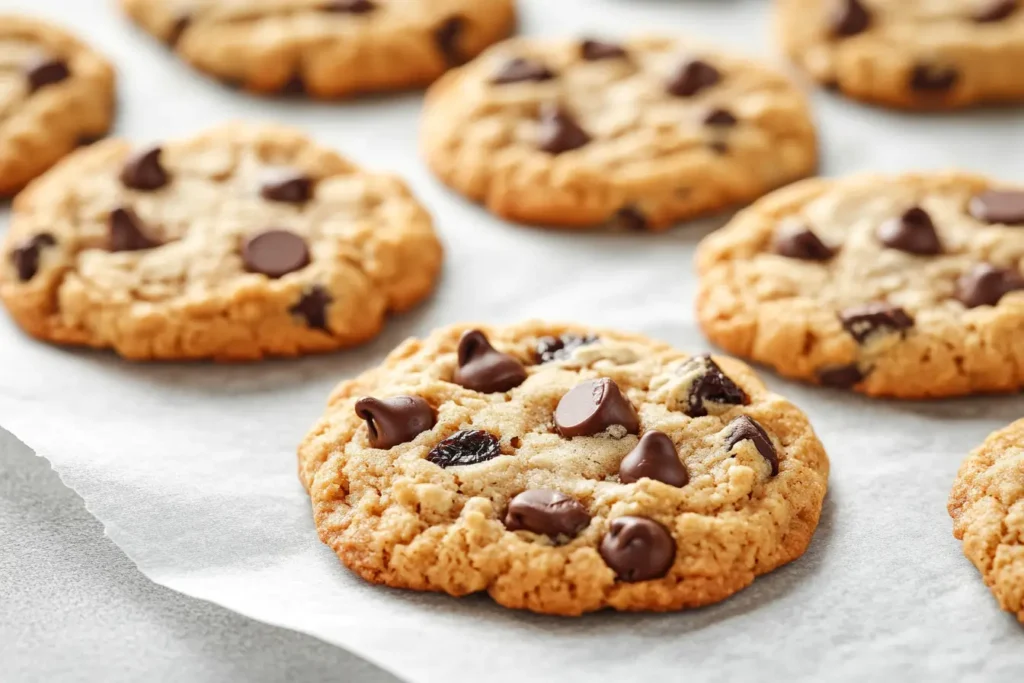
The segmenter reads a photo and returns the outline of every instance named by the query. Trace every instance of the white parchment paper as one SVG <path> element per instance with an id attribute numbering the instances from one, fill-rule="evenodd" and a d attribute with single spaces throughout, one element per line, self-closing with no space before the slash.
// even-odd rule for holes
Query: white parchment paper
<path id="1" fill-rule="evenodd" d="M 0 9 L 33 13 L 64 21 L 111 55 L 120 67 L 120 134 L 141 141 L 189 135 L 226 118 L 284 121 L 303 128 L 368 166 L 400 171 L 434 213 L 449 254 L 444 281 L 431 303 L 392 322 L 382 337 L 364 349 L 320 358 L 239 366 L 126 363 L 109 354 L 63 350 L 28 340 L 0 313 L 0 424 L 46 458 L 104 524 L 110 537 L 156 582 L 273 624 L 300 630 L 351 650 L 410 681 L 708 681 L 1019 680 L 1024 667 L 1024 633 L 1013 618 L 1001 612 L 953 537 L 944 504 L 960 460 L 991 431 L 1024 414 L 1022 397 L 922 403 L 881 402 L 795 385 L 767 374 L 770 383 L 809 412 L 833 459 L 832 477 L 820 528 L 807 555 L 718 606 L 669 616 L 601 614 L 571 621 L 506 611 L 481 598 L 458 599 L 371 587 L 350 576 L 315 536 L 307 497 L 296 479 L 294 450 L 336 381 L 375 364 L 402 338 L 459 320 L 510 322 L 531 317 L 568 319 L 641 331 L 694 351 L 708 348 L 694 323 L 692 255 L 697 241 L 725 218 L 689 225 L 666 235 L 560 234 L 503 224 L 445 191 L 431 179 L 415 154 L 419 95 L 388 96 L 337 105 L 270 101 L 235 93 L 192 73 L 118 15 L 114 0 L 0 0 Z M 961 167 L 1024 180 L 1024 109 L 935 116 L 890 113 L 815 94 L 824 154 L 823 173 Z M 523 0 L 525 33 L 617 35 L 647 30 L 682 31 L 772 59 L 768 0 Z M 1 207 L 0 226 L 6 230 L 9 209 Z"/>

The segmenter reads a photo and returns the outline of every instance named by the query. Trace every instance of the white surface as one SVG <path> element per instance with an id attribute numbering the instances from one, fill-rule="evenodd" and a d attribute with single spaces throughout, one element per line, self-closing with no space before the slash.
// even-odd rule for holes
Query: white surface
<path id="1" fill-rule="evenodd" d="M 692 252 L 698 239 L 722 220 L 682 228 L 667 235 L 564 235 L 501 224 L 438 187 L 415 157 L 417 95 L 377 98 L 343 106 L 250 99 L 194 75 L 118 17 L 110 3 L 97 0 L 2 0 L 3 6 L 62 18 L 111 54 L 121 67 L 121 133 L 140 141 L 188 134 L 226 118 L 278 119 L 303 127 L 369 166 L 402 171 L 434 214 L 449 251 L 445 279 L 431 303 L 393 322 L 380 339 L 360 351 L 298 361 L 234 367 L 129 364 L 103 353 L 73 352 L 31 342 L 0 315 L 0 423 L 49 460 L 105 526 L 108 534 L 154 581 L 262 620 L 317 635 L 378 663 L 413 683 L 565 679 L 599 681 L 640 679 L 850 681 L 886 676 L 942 681 L 1007 680 L 1024 667 L 1017 622 L 1000 611 L 953 539 L 944 506 L 956 468 L 968 449 L 1024 411 L 1022 397 L 919 404 L 877 402 L 768 379 L 809 412 L 830 452 L 834 468 L 821 526 L 807 555 L 718 606 L 676 615 L 599 615 L 565 621 L 500 610 L 482 597 L 460 600 L 370 587 L 351 577 L 316 539 L 306 497 L 295 477 L 294 448 L 337 380 L 375 364 L 400 338 L 458 320 L 512 321 L 530 317 L 566 318 L 642 331 L 695 351 L 707 348 L 692 319 Z M 1024 178 L 1024 113 L 1011 110 L 947 116 L 900 116 L 816 95 L 827 173 L 961 166 L 1019 179 Z M 767 1 L 526 0 L 525 32 L 616 34 L 647 29 L 679 30 L 770 55 Z"/>

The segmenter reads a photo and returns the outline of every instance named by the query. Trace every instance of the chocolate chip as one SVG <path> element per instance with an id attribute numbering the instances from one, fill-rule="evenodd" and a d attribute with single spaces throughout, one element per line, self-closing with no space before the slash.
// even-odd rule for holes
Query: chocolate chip
<path id="1" fill-rule="evenodd" d="M 986 23 L 1002 21 L 1015 13 L 1018 8 L 1018 0 L 989 0 L 977 9 L 973 16 L 974 21 L 981 23 Z"/>
<path id="2" fill-rule="evenodd" d="M 247 271 L 266 275 L 271 278 L 278 278 L 306 267 L 310 262 L 310 256 L 306 242 L 299 236 L 287 230 L 273 229 L 250 236 L 243 243 L 241 251 L 242 259 Z"/>
<path id="3" fill-rule="evenodd" d="M 749 396 L 725 374 L 709 355 L 700 355 L 692 358 L 678 370 L 682 375 L 697 371 L 697 375 L 690 385 L 686 414 L 692 417 L 700 417 L 708 415 L 706 402 L 722 405 L 745 405 L 749 403 Z"/>
<path id="4" fill-rule="evenodd" d="M 814 261 L 826 261 L 831 259 L 836 251 L 827 245 L 809 228 L 802 226 L 792 226 L 782 230 L 777 236 L 774 243 L 774 250 L 777 254 L 791 258 Z"/>
<path id="5" fill-rule="evenodd" d="M 501 455 L 499 441 L 496 437 L 487 432 L 478 430 L 464 430 L 455 433 L 442 441 L 429 452 L 427 460 L 443 468 L 477 464 L 492 459 Z"/>
<path id="6" fill-rule="evenodd" d="M 279 94 L 290 97 L 296 97 L 305 95 L 307 91 L 304 79 L 300 73 L 295 73 L 280 87 Z"/>
<path id="7" fill-rule="evenodd" d="M 584 60 L 589 61 L 598 61 L 602 60 L 622 58 L 628 56 L 626 51 L 620 44 L 590 39 L 582 41 L 581 48 L 581 55 Z"/>
<path id="8" fill-rule="evenodd" d="M 877 237 L 885 245 L 891 248 L 918 255 L 934 255 L 942 252 L 942 246 L 932 220 L 928 213 L 919 207 L 913 207 L 902 214 L 901 218 L 888 220 L 880 225 L 877 231 Z"/>
<path id="9" fill-rule="evenodd" d="M 458 66 L 464 63 L 465 59 L 459 45 L 460 40 L 466 21 L 460 16 L 452 16 L 435 29 L 434 38 L 440 52 L 449 66 Z"/>
<path id="10" fill-rule="evenodd" d="M 159 189 L 168 184 L 169 176 L 161 163 L 162 148 L 158 146 L 152 146 L 141 150 L 131 155 L 127 160 L 122 168 L 120 179 L 123 185 L 128 188 L 143 191 L 151 191 Z"/>
<path id="11" fill-rule="evenodd" d="M 648 226 L 646 218 L 641 211 L 634 206 L 627 206 L 618 210 L 611 221 L 613 225 L 619 228 L 631 231 L 642 231 L 646 230 Z"/>
<path id="12" fill-rule="evenodd" d="M 832 35 L 836 37 L 849 37 L 863 32 L 871 25 L 871 15 L 867 9 L 860 0 L 834 0 L 829 20 Z"/>
<path id="13" fill-rule="evenodd" d="M 863 380 L 864 376 L 856 362 L 848 365 L 827 367 L 819 370 L 817 374 L 819 382 L 825 386 L 834 388 L 847 389 L 851 388 Z"/>
<path id="14" fill-rule="evenodd" d="M 558 337 L 547 336 L 538 339 L 536 350 L 537 362 L 541 364 L 556 361 L 563 361 L 569 359 L 574 351 L 580 347 L 592 344 L 597 341 L 597 337 L 590 335 L 565 334 Z"/>
<path id="15" fill-rule="evenodd" d="M 494 84 L 508 84 L 522 82 L 539 82 L 554 79 L 556 74 L 542 63 L 537 61 L 521 58 L 514 58 L 504 64 L 494 75 L 490 81 Z"/>
<path id="16" fill-rule="evenodd" d="M 263 174 L 260 192 L 262 197 L 271 201 L 299 204 L 307 202 L 312 198 L 314 184 L 312 178 L 303 172 L 292 168 L 269 168 Z"/>
<path id="17" fill-rule="evenodd" d="M 685 465 L 681 462 L 675 445 L 671 438 L 659 431 L 648 431 L 640 440 L 636 447 L 624 457 L 620 464 L 619 471 L 620 480 L 624 483 L 633 483 L 643 478 L 647 478 L 676 487 L 684 487 L 689 479 Z"/>
<path id="18" fill-rule="evenodd" d="M 579 125 L 569 111 L 559 105 L 549 105 L 542 108 L 540 115 L 540 126 L 538 146 L 543 151 L 553 154 L 558 154 L 577 149 L 584 146 L 590 142 L 591 138 Z"/>
<path id="19" fill-rule="evenodd" d="M 750 440 L 756 448 L 759 454 L 770 464 L 772 477 L 779 473 L 779 463 L 776 449 L 767 433 L 759 423 L 748 416 L 744 415 L 736 418 L 729 424 L 731 430 L 726 442 L 727 449 L 731 451 L 737 444 L 745 440 Z"/>
<path id="20" fill-rule="evenodd" d="M 867 304 L 848 308 L 840 312 L 839 317 L 844 329 L 855 338 L 861 344 L 877 332 L 901 332 L 914 326 L 914 320 L 904 309 L 882 302 L 875 302 Z"/>
<path id="21" fill-rule="evenodd" d="M 988 223 L 1012 225 L 1024 225 L 1024 191 L 994 190 L 982 193 L 972 198 L 969 204 L 969 212 L 974 218 Z"/>
<path id="22" fill-rule="evenodd" d="M 167 37 L 167 44 L 171 47 L 176 46 L 180 41 L 184 33 L 189 27 L 191 23 L 191 17 L 183 14 L 176 19 Z"/>
<path id="23" fill-rule="evenodd" d="M 730 111 L 720 108 L 715 108 L 708 113 L 703 120 L 704 124 L 709 126 L 728 127 L 736 125 L 739 121 Z"/>
<path id="24" fill-rule="evenodd" d="M 25 68 L 25 76 L 27 80 L 30 92 L 35 92 L 43 87 L 61 82 L 70 77 L 70 71 L 66 62 L 60 58 L 42 57 L 30 61 Z"/>
<path id="25" fill-rule="evenodd" d="M 1014 291 L 1024 290 L 1024 275 L 1015 270 L 997 267 L 991 264 L 976 264 L 971 270 L 960 277 L 956 287 L 956 298 L 969 308 L 974 308 L 982 306 L 995 306 L 1007 294 Z"/>
<path id="26" fill-rule="evenodd" d="M 940 94 L 945 93 L 953 89 L 959 79 L 959 74 L 954 68 L 923 64 L 913 67 L 910 78 L 910 86 L 912 90 L 924 94 Z"/>
<path id="27" fill-rule="evenodd" d="M 560 535 L 573 537 L 588 526 L 591 518 L 586 509 L 576 500 L 560 492 L 546 489 L 531 489 L 518 494 L 510 503 L 505 520 L 506 527 L 511 531 L 524 530 L 546 535 L 554 538 Z"/>
<path id="28" fill-rule="evenodd" d="M 523 383 L 528 375 L 522 363 L 511 355 L 500 352 L 493 348 L 485 335 L 479 329 L 463 333 L 458 348 L 458 366 L 454 373 L 453 379 L 455 383 L 472 390 L 487 393 L 505 392 Z"/>
<path id="29" fill-rule="evenodd" d="M 659 523 L 643 517 L 626 516 L 617 518 L 611 521 L 608 532 L 602 540 L 599 551 L 606 564 L 615 572 L 619 580 L 627 582 L 638 582 L 660 578 L 667 574 L 674 561 L 676 549 L 675 543 L 667 529 Z"/>
<path id="30" fill-rule="evenodd" d="M 323 11 L 343 13 L 350 13 L 359 14 L 371 12 L 378 6 L 370 0 L 331 0 L 322 7 Z"/>
<path id="31" fill-rule="evenodd" d="M 432 429 L 436 422 L 436 415 L 430 405 L 422 397 L 405 395 L 382 400 L 371 397 L 365 397 L 358 399 L 355 405 L 355 414 L 365 421 L 368 429 L 370 445 L 374 448 L 389 449 L 397 445 L 409 442 L 421 433 Z"/>
<path id="32" fill-rule="evenodd" d="M 724 141 L 720 140 L 714 140 L 709 143 L 708 146 L 715 154 L 720 155 L 726 155 L 729 150 L 728 146 Z"/>
<path id="33" fill-rule="evenodd" d="M 133 251 L 144 250 L 160 246 L 160 243 L 146 234 L 147 230 L 145 224 L 131 208 L 121 206 L 112 211 L 108 219 L 109 237 L 109 249 L 113 252 Z"/>
<path id="34" fill-rule="evenodd" d="M 328 293 L 326 289 L 319 285 L 315 285 L 304 292 L 297 304 L 289 309 L 289 313 L 302 317 L 309 328 L 328 331 L 326 309 L 333 300 Z"/>
<path id="35" fill-rule="evenodd" d="M 607 378 L 599 378 L 585 381 L 577 385 L 562 397 L 555 411 L 554 419 L 559 433 L 566 438 L 595 435 L 615 425 L 622 425 L 628 433 L 636 434 L 639 430 L 639 420 L 634 408 L 615 382 Z"/>
<path id="36" fill-rule="evenodd" d="M 713 86 L 721 81 L 721 74 L 716 68 L 704 61 L 697 59 L 691 59 L 679 65 L 667 84 L 667 89 L 670 94 L 681 97 L 692 97 L 701 91 Z"/>
<path id="37" fill-rule="evenodd" d="M 38 271 L 42 251 L 44 247 L 56 245 L 56 239 L 50 233 L 41 233 L 26 240 L 12 251 L 11 260 L 21 282 L 26 282 L 34 278 Z"/>

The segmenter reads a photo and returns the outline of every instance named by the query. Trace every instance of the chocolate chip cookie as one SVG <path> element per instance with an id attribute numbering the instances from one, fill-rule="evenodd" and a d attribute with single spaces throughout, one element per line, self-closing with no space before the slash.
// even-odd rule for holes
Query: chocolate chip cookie
<path id="1" fill-rule="evenodd" d="M 610 224 L 634 230 L 664 230 L 677 221 L 747 201 L 814 171 L 817 158 L 815 130 L 804 97 L 785 77 L 759 64 L 679 39 L 646 37 L 623 41 L 514 39 L 494 47 L 472 63 L 447 75 L 428 91 L 420 144 L 429 166 L 445 183 L 498 215 L 516 221 L 571 228 Z"/>
<path id="2" fill-rule="evenodd" d="M 90 142 L 106 134 L 113 120 L 115 107 L 115 78 L 113 68 L 105 58 L 60 28 L 45 22 L 20 16 L 0 14 L 0 196 L 12 195 L 79 145 Z"/>
<path id="3" fill-rule="evenodd" d="M 138 147 L 121 140 L 107 140 L 74 153 L 22 192 L 15 201 L 11 227 L 0 257 L 0 297 L 21 327 L 36 337 L 58 343 L 110 348 L 131 359 L 200 359 L 244 360 L 327 351 L 364 342 L 378 333 L 388 312 L 408 309 L 432 291 L 441 263 L 441 249 L 427 214 L 399 178 L 360 169 L 296 131 L 280 127 L 232 124 L 186 140 Z"/>
<path id="4" fill-rule="evenodd" d="M 921 398 L 1020 390 L 1024 385 L 1024 344 L 1020 343 L 1024 316 L 1024 189 L 961 173 L 894 176 L 863 176 L 837 180 L 808 180 L 778 191 L 738 215 L 727 227 L 705 239 L 698 252 L 698 269 L 701 280 L 697 308 L 700 321 L 708 337 L 730 352 L 770 365 L 784 375 L 879 396 Z"/>
<path id="5" fill-rule="evenodd" d="M 1020 420 L 990 435 L 982 445 L 970 454 L 961 467 L 949 499 L 948 510 L 954 521 L 954 536 L 963 541 L 963 553 L 978 569 L 1003 609 L 1015 614 L 1024 623 L 1024 420 Z"/>
<path id="6" fill-rule="evenodd" d="M 463 63 L 493 43 L 507 36 L 515 28 L 515 0 L 120 0 L 124 9 L 139 25 L 172 48 L 191 65 L 231 85 L 259 93 L 304 94 L 318 98 L 339 98 L 363 92 L 393 90 L 427 85 L 451 67 Z"/>
<path id="7" fill-rule="evenodd" d="M 1024 100 L 1024 72 L 1019 68 L 1024 61 L 1024 3 L 1020 0 L 778 0 L 778 30 L 786 53 L 815 79 L 856 99 L 902 108 L 937 109 L 961 107 L 973 104 Z"/>
<path id="8" fill-rule="evenodd" d="M 299 448 L 300 475 L 311 496 L 317 529 L 345 565 L 371 583 L 459 595 L 486 591 L 503 606 L 571 616 L 608 607 L 623 610 L 675 610 L 720 601 L 804 552 L 817 525 L 827 484 L 829 461 L 805 416 L 785 399 L 769 392 L 749 368 L 733 359 L 687 355 L 636 334 L 535 322 L 500 328 L 453 326 L 401 344 L 379 367 L 338 385 L 323 416 Z"/>

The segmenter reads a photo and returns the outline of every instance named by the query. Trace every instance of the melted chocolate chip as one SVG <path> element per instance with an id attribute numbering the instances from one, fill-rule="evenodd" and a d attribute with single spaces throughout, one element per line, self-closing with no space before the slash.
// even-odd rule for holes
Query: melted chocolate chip
<path id="1" fill-rule="evenodd" d="M 904 309 L 882 302 L 877 302 L 848 308 L 839 313 L 839 317 L 844 329 L 861 344 L 878 332 L 890 333 L 903 331 L 910 328 L 914 325 L 914 320 Z"/>
<path id="2" fill-rule="evenodd" d="M 739 442 L 750 440 L 756 448 L 759 454 L 770 464 L 772 477 L 779 473 L 779 463 L 776 449 L 767 433 L 759 423 L 748 416 L 744 415 L 734 419 L 729 426 L 731 430 L 726 441 L 726 448 L 731 451 Z"/>
<path id="3" fill-rule="evenodd" d="M 370 0 L 331 0 L 322 7 L 323 11 L 342 13 L 346 13 L 361 14 L 371 12 L 378 6 Z"/>
<path id="4" fill-rule="evenodd" d="M 128 188 L 141 191 L 153 191 L 161 188 L 168 184 L 169 176 L 161 163 L 162 148 L 158 146 L 152 146 L 141 150 L 131 155 L 125 163 L 120 174 L 120 179 L 123 185 Z"/>
<path id="5" fill-rule="evenodd" d="M 959 80 L 959 73 L 953 67 L 943 67 L 925 64 L 915 66 L 910 75 L 910 88 L 916 92 L 923 94 L 944 94 L 953 89 Z"/>
<path id="6" fill-rule="evenodd" d="M 917 255 L 934 255 L 942 252 L 942 246 L 933 222 L 928 213 L 919 207 L 913 207 L 902 214 L 900 218 L 887 221 L 881 224 L 877 231 L 877 237 L 883 244 L 891 248 Z"/>
<path id="7" fill-rule="evenodd" d="M 592 344 L 597 341 L 597 337 L 590 335 L 583 336 L 572 334 L 566 334 L 556 338 L 549 336 L 538 339 L 536 351 L 537 362 L 542 364 L 554 361 L 563 361 L 569 359 L 574 351 L 580 347 Z"/>
<path id="8" fill-rule="evenodd" d="M 613 225 L 619 228 L 631 231 L 642 231 L 646 230 L 648 226 L 646 218 L 641 211 L 634 206 L 627 206 L 618 210 L 611 221 Z"/>
<path id="9" fill-rule="evenodd" d="M 703 122 L 705 125 L 719 127 L 730 127 L 738 124 L 738 119 L 728 110 L 721 108 L 717 108 L 710 111 L 704 118 Z"/>
<path id="10" fill-rule="evenodd" d="M 819 382 L 824 386 L 842 389 L 847 389 L 851 388 L 863 380 L 865 376 L 861 371 L 856 363 L 846 365 L 829 367 L 819 370 L 817 374 Z"/>
<path id="11" fill-rule="evenodd" d="M 560 535 L 573 537 L 588 526 L 591 518 L 588 512 L 578 501 L 562 493 L 546 489 L 531 489 L 518 494 L 510 503 L 505 519 L 505 525 L 510 531 L 524 530 L 554 538 Z"/>
<path id="12" fill-rule="evenodd" d="M 314 285 L 303 293 L 299 301 L 289 309 L 290 313 L 303 318 L 309 328 L 328 331 L 326 310 L 333 300 L 325 288 L 319 285 Z"/>
<path id="13" fill-rule="evenodd" d="M 490 81 L 494 84 L 507 84 L 523 82 L 539 82 L 554 79 L 556 74 L 542 63 L 537 61 L 521 58 L 514 58 L 505 63 L 494 75 Z"/>
<path id="14" fill-rule="evenodd" d="M 791 258 L 813 261 L 829 261 L 834 255 L 836 251 L 824 243 L 811 229 L 801 226 L 792 226 L 782 230 L 777 236 L 774 243 L 774 250 L 777 254 Z"/>
<path id="15" fill-rule="evenodd" d="M 745 405 L 749 403 L 749 396 L 727 376 L 708 354 L 692 358 L 678 370 L 681 374 L 687 374 L 695 370 L 699 372 L 689 388 L 687 414 L 692 417 L 700 417 L 708 415 L 706 402 L 722 405 Z"/>
<path id="16" fill-rule="evenodd" d="M 591 137 L 580 126 L 569 111 L 559 105 L 549 105 L 542 108 L 540 115 L 540 125 L 538 147 L 543 151 L 553 154 L 559 154 L 577 149 L 586 145 L 591 141 Z"/>
<path id="17" fill-rule="evenodd" d="M 615 425 L 622 425 L 628 433 L 636 434 L 639 430 L 639 420 L 635 409 L 619 388 L 615 382 L 607 378 L 600 378 L 585 381 L 577 385 L 562 397 L 555 411 L 554 420 L 559 433 L 566 438 L 596 435 Z"/>
<path id="18" fill-rule="evenodd" d="M 307 90 L 303 76 L 299 73 L 294 73 L 279 89 L 280 94 L 289 97 L 298 97 L 306 94 Z"/>
<path id="19" fill-rule="evenodd" d="M 597 61 L 609 59 L 615 59 L 627 57 L 627 52 L 621 45 L 614 43 L 590 39 L 582 41 L 581 48 L 581 55 L 584 60 L 589 61 Z"/>
<path id="20" fill-rule="evenodd" d="M 611 521 L 608 532 L 602 540 L 599 551 L 606 564 L 615 572 L 619 580 L 627 582 L 638 582 L 660 578 L 666 575 L 671 567 L 675 557 L 676 547 L 671 535 L 665 527 L 655 521 L 642 517 L 626 516 L 617 518 Z"/>
<path id="21" fill-rule="evenodd" d="M 35 92 L 44 87 L 61 82 L 70 77 L 70 71 L 66 62 L 58 58 L 43 57 L 30 61 L 25 68 L 25 76 L 27 80 L 30 92 Z"/>
<path id="22" fill-rule="evenodd" d="M 26 240 L 11 252 L 11 261 L 21 282 L 26 282 L 34 278 L 38 271 L 40 263 L 42 249 L 56 244 L 56 239 L 50 233 L 41 233 Z"/>
<path id="23" fill-rule="evenodd" d="M 671 438 L 659 431 L 648 431 L 640 440 L 636 447 L 624 457 L 620 464 L 619 471 L 620 480 L 624 483 L 633 483 L 643 478 L 647 478 L 676 487 L 683 487 L 690 481 L 685 465 L 681 462 L 675 445 Z"/>
<path id="24" fill-rule="evenodd" d="M 982 193 L 972 198 L 969 204 L 969 212 L 975 218 L 981 221 L 992 224 L 1024 225 L 1024 191 L 994 190 Z"/>
<path id="25" fill-rule="evenodd" d="M 272 278 L 278 278 L 306 267 L 311 262 L 307 244 L 303 238 L 287 230 L 273 229 L 250 236 L 244 241 L 241 251 L 242 260 L 247 271 L 262 274 Z"/>
<path id="26" fill-rule="evenodd" d="M 314 183 L 312 177 L 294 168 L 268 168 L 263 174 L 260 192 L 263 198 L 272 201 L 299 204 L 307 202 L 312 198 Z"/>
<path id="27" fill-rule="evenodd" d="M 1019 4 L 1019 0 L 986 0 L 976 11 L 973 16 L 974 21 L 981 23 L 989 23 L 1001 21 L 1011 16 L 1017 11 Z"/>
<path id="28" fill-rule="evenodd" d="M 523 383 L 528 375 L 522 363 L 511 355 L 500 352 L 493 348 L 485 335 L 480 330 L 472 330 L 464 333 L 461 338 L 458 349 L 458 366 L 452 379 L 455 383 L 472 390 L 484 393 L 506 392 Z"/>
<path id="29" fill-rule="evenodd" d="M 134 251 L 150 249 L 160 246 L 160 242 L 148 236 L 146 225 L 131 208 L 122 206 L 112 211 L 108 219 L 109 237 L 109 249 L 113 252 Z"/>
<path id="30" fill-rule="evenodd" d="M 706 89 L 715 85 L 721 81 L 721 73 L 714 67 L 705 61 L 697 59 L 691 59 L 679 65 L 667 84 L 667 89 L 670 94 L 680 97 L 691 97 Z"/>
<path id="31" fill-rule="evenodd" d="M 355 414 L 365 421 L 368 429 L 370 445 L 374 448 L 389 449 L 397 445 L 411 441 L 421 433 L 432 429 L 436 422 L 436 417 L 432 408 L 423 398 L 416 396 L 399 396 L 383 400 L 370 397 L 360 398 L 355 405 Z"/>
<path id="32" fill-rule="evenodd" d="M 477 464 L 492 459 L 501 455 L 499 441 L 496 437 L 487 432 L 478 430 L 463 430 L 456 433 L 442 441 L 429 452 L 427 460 L 443 468 Z"/>
<path id="33" fill-rule="evenodd" d="M 832 35 L 836 37 L 849 37 L 864 32 L 871 25 L 871 15 L 867 9 L 860 0 L 834 0 L 833 7 L 829 17 L 829 22 Z"/>
<path id="34" fill-rule="evenodd" d="M 447 64 L 452 67 L 461 65 L 465 62 L 465 58 L 460 47 L 460 40 L 465 24 L 465 18 L 456 15 L 449 18 L 434 30 L 434 36 L 436 44 Z"/>
<path id="35" fill-rule="evenodd" d="M 986 263 L 977 265 L 959 278 L 956 288 L 956 298 L 968 308 L 974 308 L 982 306 L 996 306 L 1004 296 L 1014 291 L 1024 290 L 1024 276 L 1019 271 L 998 267 Z"/>

